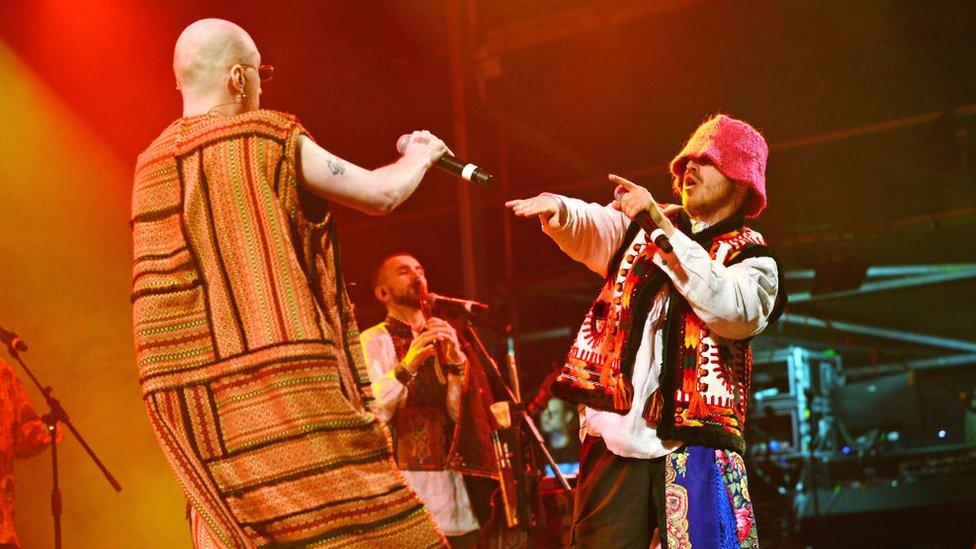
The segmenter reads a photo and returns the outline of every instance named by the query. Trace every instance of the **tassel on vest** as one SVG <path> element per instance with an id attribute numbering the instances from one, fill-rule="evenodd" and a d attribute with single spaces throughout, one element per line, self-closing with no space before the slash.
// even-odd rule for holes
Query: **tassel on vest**
<path id="1" fill-rule="evenodd" d="M 660 389 L 655 389 L 648 400 L 643 416 L 649 424 L 657 424 L 661 419 L 663 408 L 663 398 Z"/>
<path id="2" fill-rule="evenodd" d="M 613 372 L 610 364 L 608 363 L 601 368 L 600 373 L 599 381 L 600 385 L 607 387 L 610 386 L 610 382 L 612 377 Z"/>
<path id="3" fill-rule="evenodd" d="M 621 375 L 617 375 L 613 397 L 614 403 L 614 407 L 624 413 L 630 409 L 633 401 L 634 391 L 632 384 Z"/>
<path id="4" fill-rule="evenodd" d="M 681 389 L 684 393 L 688 394 L 689 398 L 687 409 L 684 415 L 688 418 L 708 418 L 711 414 L 710 409 L 698 389 L 697 370 L 697 366 L 690 368 L 685 368 L 683 372 Z"/>

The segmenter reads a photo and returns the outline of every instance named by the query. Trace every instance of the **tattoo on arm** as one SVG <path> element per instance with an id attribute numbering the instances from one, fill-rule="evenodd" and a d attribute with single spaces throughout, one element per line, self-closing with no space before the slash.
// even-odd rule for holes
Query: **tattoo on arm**
<path id="1" fill-rule="evenodd" d="M 340 176 L 345 173 L 346 167 L 342 161 L 331 157 L 327 158 L 327 165 L 331 172 L 335 176 Z"/>

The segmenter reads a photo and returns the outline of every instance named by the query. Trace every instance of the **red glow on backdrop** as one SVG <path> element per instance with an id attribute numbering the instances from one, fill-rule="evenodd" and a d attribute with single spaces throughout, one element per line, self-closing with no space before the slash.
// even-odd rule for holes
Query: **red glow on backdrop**
<path id="1" fill-rule="evenodd" d="M 385 0 L 381 2 L 202 0 L 196 2 L 4 1 L 0 6 L 0 188 L 4 190 L 4 212 L 0 213 L 0 325 L 15 329 L 31 342 L 33 358 L 110 465 L 122 468 L 120 497 L 105 486 L 70 438 L 65 439 L 66 538 L 89 546 L 180 546 L 186 539 L 178 487 L 152 438 L 138 396 L 128 303 L 130 244 L 127 225 L 131 170 L 137 153 L 181 112 L 172 72 L 172 46 L 187 23 L 203 17 L 225 17 L 244 26 L 256 40 L 266 62 L 277 66 L 262 105 L 296 113 L 327 150 L 370 168 L 391 161 L 399 134 L 424 127 L 453 143 L 452 87 L 459 83 L 451 70 L 445 3 L 455 1 L 463 10 L 461 34 L 469 158 L 496 173 L 496 187 L 473 187 L 480 299 L 501 310 L 511 306 L 519 333 L 554 333 L 577 324 L 596 281 L 538 232 L 537 224 L 509 220 L 511 241 L 504 243 L 500 202 L 546 190 L 606 203 L 613 188 L 605 173 L 621 173 L 650 188 L 662 199 L 670 193 L 665 165 L 689 131 L 706 115 L 721 111 L 747 118 L 762 129 L 773 147 L 769 163 L 770 208 L 760 222 L 764 234 L 782 246 L 784 262 L 792 269 L 809 268 L 818 257 L 841 250 L 872 264 L 956 264 L 976 262 L 970 243 L 974 217 L 976 79 L 972 69 L 976 12 L 962 2 L 945 2 L 937 11 L 925 5 L 856 3 L 843 9 L 803 2 L 621 2 L 631 13 L 612 24 L 591 15 L 607 14 L 609 4 L 597 1 Z M 413 251 L 427 267 L 433 289 L 448 295 L 461 295 L 456 182 L 437 172 L 392 217 L 368 218 L 337 207 L 347 277 L 364 325 L 382 314 L 368 288 L 368 274 L 377 259 L 394 250 Z M 959 304 L 976 303 L 976 290 L 963 280 L 927 289 L 930 294 L 884 292 L 841 303 L 814 301 L 809 313 L 970 341 L 974 317 Z M 20 522 L 26 546 L 48 546 L 47 463 L 43 459 L 19 465 Z M 543 377 L 545 366 L 565 352 L 564 340 L 519 344 L 527 387 Z M 873 341 L 869 362 L 894 363 L 933 354 L 931 349 Z M 831 337 L 779 326 L 775 337 Z M 856 348 L 865 338 L 847 336 L 837 343 Z"/>
<path id="2" fill-rule="evenodd" d="M 161 36 L 157 8 L 145 3 L 108 1 L 74 2 L 43 0 L 35 2 L 12 3 L 4 8 L 7 13 L 0 25 L 0 34 L 37 73 L 62 97 L 65 102 L 121 153 L 128 156 L 144 145 L 144 136 L 132 131 L 133 126 L 158 122 L 160 106 L 169 105 L 175 107 L 178 98 L 169 83 L 173 80 L 171 74 L 146 60 L 168 55 L 175 36 Z"/>
<path id="3" fill-rule="evenodd" d="M 30 346 L 24 358 L 44 383 L 50 384 L 80 431 L 123 485 L 123 492 L 115 494 L 67 431 L 59 454 L 65 540 L 85 540 L 92 546 L 122 546 L 122 539 L 139 539 L 138 530 L 153 531 L 146 539 L 166 534 L 179 519 L 181 499 L 147 425 L 132 371 L 133 357 L 129 320 L 130 250 L 127 226 L 130 166 L 0 39 L 0 120 L 0 148 L 4 151 L 0 172 L 4 214 L 0 215 L 0 246 L 4 261 L 0 273 L 0 325 L 17 332 Z M 51 483 L 48 453 L 15 464 L 17 483 L 16 523 L 23 547 L 50 547 L 52 536 L 49 501 Z M 139 515 L 142 526 L 119 537 L 105 526 L 126 522 Z M 40 414 L 46 407 L 33 385 L 26 389 Z M 184 538 L 176 531 L 164 545 L 177 546 Z"/>

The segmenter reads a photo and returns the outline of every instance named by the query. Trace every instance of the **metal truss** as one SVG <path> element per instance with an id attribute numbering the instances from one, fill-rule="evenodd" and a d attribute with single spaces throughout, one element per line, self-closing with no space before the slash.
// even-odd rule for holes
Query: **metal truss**
<path id="1" fill-rule="evenodd" d="M 893 340 L 923 346 L 964 353 L 873 366 L 863 370 L 873 375 L 911 370 L 953 367 L 976 363 L 976 341 L 971 341 L 929 334 L 847 322 L 788 313 L 783 315 L 781 322 Z M 809 292 L 797 292 L 789 295 L 790 304 L 841 299 L 880 292 L 945 283 L 976 278 L 976 263 L 955 264 L 903 265 L 874 266 L 867 269 L 865 282 L 855 289 L 821 294 L 813 294 Z M 815 280 L 817 273 L 813 270 L 795 270 L 785 273 L 786 280 Z"/>
<path id="2" fill-rule="evenodd" d="M 694 5 L 703 3 L 708 0 L 626 0 L 613 2 L 595 1 L 563 11 L 520 20 L 487 31 L 485 42 L 476 51 L 475 58 L 483 62 L 504 54 L 633 21 L 655 14 L 677 11 Z"/>
<path id="3" fill-rule="evenodd" d="M 861 284 L 860 288 L 821 294 L 814 294 L 810 292 L 797 292 L 789 295 L 789 303 L 794 304 L 858 296 L 872 293 L 945 283 L 949 282 L 976 278 L 976 263 L 957 264 L 908 265 L 868 267 L 866 274 L 867 279 L 876 279 Z M 788 271 L 785 275 L 787 280 L 814 280 L 817 273 L 812 269 Z"/>

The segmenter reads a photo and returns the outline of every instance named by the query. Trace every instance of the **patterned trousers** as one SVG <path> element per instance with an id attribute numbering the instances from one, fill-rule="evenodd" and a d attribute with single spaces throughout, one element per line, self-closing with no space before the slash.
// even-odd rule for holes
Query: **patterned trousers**
<path id="1" fill-rule="evenodd" d="M 579 479 L 574 508 L 573 546 L 580 548 L 623 548 L 646 549 L 659 538 L 654 535 L 657 528 L 661 546 L 667 549 L 758 548 L 757 533 L 744 464 L 739 453 L 697 446 L 686 446 L 664 457 L 653 459 L 624 458 L 610 452 L 600 437 L 587 436 L 581 454 Z"/>

